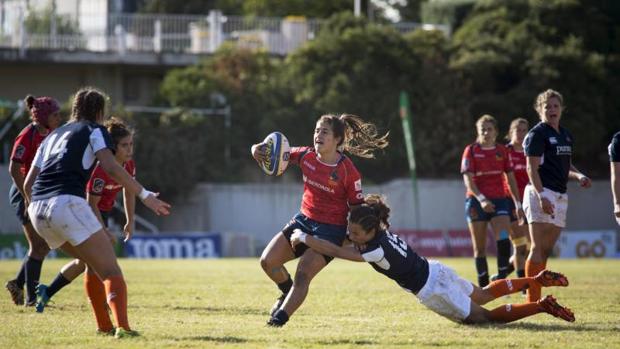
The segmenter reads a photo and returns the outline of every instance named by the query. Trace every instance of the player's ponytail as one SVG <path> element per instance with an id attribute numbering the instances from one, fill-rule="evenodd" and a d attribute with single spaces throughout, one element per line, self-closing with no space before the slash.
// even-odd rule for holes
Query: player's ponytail
<path id="1" fill-rule="evenodd" d="M 104 93 L 92 87 L 86 87 L 79 90 L 74 97 L 73 102 L 71 119 L 74 121 L 87 120 L 93 122 L 97 122 L 98 117 L 103 114 L 105 109 L 106 97 Z"/>
<path id="2" fill-rule="evenodd" d="M 322 115 L 319 120 L 330 124 L 335 137 L 340 137 L 339 148 L 343 151 L 353 155 L 365 158 L 374 158 L 374 151 L 378 149 L 384 149 L 389 143 L 387 139 L 389 132 L 383 135 L 379 135 L 376 126 L 369 122 L 365 122 L 358 116 L 350 114 L 344 114 L 337 116 L 332 114 Z"/>
<path id="3" fill-rule="evenodd" d="M 349 221 L 358 224 L 367 232 L 375 229 L 376 232 L 387 229 L 390 227 L 389 221 L 390 209 L 385 202 L 385 200 L 381 195 L 375 194 L 370 194 L 366 196 L 363 204 L 353 207 L 350 212 Z"/>

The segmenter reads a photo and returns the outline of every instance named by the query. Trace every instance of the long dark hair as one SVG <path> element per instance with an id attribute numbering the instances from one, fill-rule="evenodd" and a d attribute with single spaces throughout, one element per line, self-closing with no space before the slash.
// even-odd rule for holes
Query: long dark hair
<path id="1" fill-rule="evenodd" d="M 71 120 L 76 121 L 87 120 L 93 122 L 97 122 L 97 118 L 99 114 L 104 112 L 107 97 L 104 93 L 93 87 L 84 87 L 77 92 L 74 97 L 72 108 Z"/>
<path id="2" fill-rule="evenodd" d="M 337 144 L 344 151 L 356 156 L 367 158 L 374 158 L 374 151 L 378 149 L 384 149 L 389 143 L 387 139 L 389 132 L 380 136 L 375 125 L 369 122 L 364 121 L 358 116 L 350 114 L 343 114 L 339 116 L 331 114 L 327 114 L 320 117 L 318 121 L 322 121 L 328 123 L 331 127 L 335 137 L 340 137 L 341 141 Z"/>
<path id="3" fill-rule="evenodd" d="M 367 233 L 373 229 L 377 232 L 388 229 L 390 225 L 388 220 L 390 213 L 390 209 L 386 203 L 385 198 L 377 194 L 370 194 L 365 197 L 363 204 L 353 207 L 350 212 L 349 217 L 349 222 L 352 223 L 359 224 Z"/>

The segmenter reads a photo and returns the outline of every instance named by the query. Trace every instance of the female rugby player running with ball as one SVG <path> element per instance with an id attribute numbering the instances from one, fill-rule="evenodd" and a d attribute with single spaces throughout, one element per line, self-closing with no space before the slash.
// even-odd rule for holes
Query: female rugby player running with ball
<path id="1" fill-rule="evenodd" d="M 347 215 L 351 206 L 362 204 L 363 198 L 360 174 L 352 162 L 343 152 L 362 157 L 373 158 L 373 150 L 385 148 L 388 144 L 387 135 L 378 136 L 376 128 L 373 124 L 364 122 L 361 118 L 346 113 L 340 116 L 324 115 L 317 121 L 314 133 L 314 147 L 295 147 L 291 149 L 290 163 L 300 166 L 303 175 L 304 187 L 301 209 L 283 229 L 273 237 L 261 256 L 261 266 L 269 278 L 276 283 L 282 293 L 272 308 L 268 325 L 278 327 L 284 325 L 305 299 L 311 281 L 333 258 L 308 249 L 303 245 L 294 250 L 290 246 L 290 237 L 294 229 L 300 229 L 310 235 L 314 235 L 338 245 L 342 244 L 346 236 Z M 252 145 L 252 155 L 259 163 L 267 158 L 263 143 Z M 283 265 L 287 262 L 300 257 L 294 280 Z"/>
<path id="2" fill-rule="evenodd" d="M 501 296 L 517 292 L 528 287 L 568 286 L 568 280 L 564 275 L 546 270 L 542 271 L 534 277 L 495 280 L 483 288 L 476 286 L 460 277 L 450 268 L 436 261 L 428 260 L 415 253 L 402 239 L 388 231 L 390 209 L 379 195 L 368 195 L 363 204 L 352 208 L 349 218 L 349 239 L 356 245 L 343 247 L 296 229 L 291 238 L 292 246 L 307 246 L 322 254 L 358 262 L 367 262 L 378 272 L 397 282 L 403 289 L 414 294 L 423 305 L 437 313 L 453 321 L 469 324 L 478 323 L 506 323 L 544 312 L 572 323 L 575 319 L 572 311 L 559 305 L 552 295 L 533 303 L 502 305 L 490 311 L 481 306 Z"/>
<path id="3" fill-rule="evenodd" d="M 568 203 L 567 184 L 569 177 L 578 180 L 581 186 L 587 188 L 591 186 L 591 180 L 575 168 L 571 161 L 573 141 L 572 135 L 564 128 L 560 126 L 563 107 L 563 98 L 559 92 L 549 89 L 538 95 L 534 106 L 540 117 L 541 121 L 529 131 L 524 141 L 525 153 L 527 157 L 527 169 L 530 182 L 525 188 L 523 205 L 528 223 L 532 245 L 526 264 L 526 276 L 532 277 L 546 268 L 547 261 L 563 228 L 565 227 Z M 540 287 L 530 287 L 527 291 L 527 301 L 534 302 L 540 299 L 541 293 Z"/>

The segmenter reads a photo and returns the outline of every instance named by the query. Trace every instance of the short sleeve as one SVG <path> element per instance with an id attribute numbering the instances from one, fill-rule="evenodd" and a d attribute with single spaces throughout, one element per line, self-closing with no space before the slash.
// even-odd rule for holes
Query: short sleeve
<path id="1" fill-rule="evenodd" d="M 475 173 L 475 165 L 473 159 L 473 153 L 472 146 L 467 146 L 464 151 L 462 156 L 461 165 L 461 174 L 470 173 Z"/>
<path id="2" fill-rule="evenodd" d="M 290 151 L 289 163 L 299 165 L 301 159 L 310 149 L 310 147 L 305 146 L 303 147 L 292 147 Z"/>
<path id="3" fill-rule="evenodd" d="M 526 136 L 524 140 L 524 151 L 526 156 L 530 156 L 539 157 L 543 155 L 545 150 L 545 143 L 544 136 L 538 132 L 534 131 L 530 131 Z"/>
<path id="4" fill-rule="evenodd" d="M 363 259 L 367 262 L 372 263 L 377 263 L 384 259 L 385 254 L 383 249 L 379 244 L 376 248 L 369 250 L 365 251 L 362 254 Z"/>
<path id="5" fill-rule="evenodd" d="M 22 163 L 26 162 L 26 159 L 28 159 L 32 151 L 30 142 L 28 141 L 30 132 L 24 132 L 17 137 L 14 143 L 11 156 L 11 160 L 15 162 Z"/>
<path id="6" fill-rule="evenodd" d="M 97 165 L 90 178 L 87 184 L 86 189 L 88 193 L 96 195 L 101 196 L 105 187 L 106 181 L 106 176 L 101 166 Z"/>
<path id="7" fill-rule="evenodd" d="M 610 160 L 610 162 L 620 162 L 620 132 L 617 132 L 612 139 L 611 143 L 609 145 L 608 149 Z"/>
<path id="8" fill-rule="evenodd" d="M 109 133 L 102 127 L 96 127 L 91 133 L 89 138 L 89 142 L 93 150 L 93 153 L 95 153 L 102 149 L 113 149 L 113 145 Z"/>
<path id="9" fill-rule="evenodd" d="M 363 203 L 363 194 L 362 187 L 361 176 L 358 170 L 351 164 L 347 162 L 346 166 L 348 167 L 347 172 L 348 172 L 347 177 L 346 189 L 347 193 L 347 200 L 350 205 L 358 205 Z"/>

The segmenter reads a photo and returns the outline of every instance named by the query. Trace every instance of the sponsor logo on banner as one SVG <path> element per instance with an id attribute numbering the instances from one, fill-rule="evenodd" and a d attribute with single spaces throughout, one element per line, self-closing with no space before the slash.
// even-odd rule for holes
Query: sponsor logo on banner
<path id="1" fill-rule="evenodd" d="M 13 259 L 23 259 L 28 251 L 29 249 L 28 244 L 23 234 L 8 234 L 6 235 L 0 234 L 0 260 Z M 48 258 L 56 258 L 56 250 L 51 250 L 47 257 Z"/>
<path id="2" fill-rule="evenodd" d="M 555 247 L 555 254 L 561 258 L 612 258 L 616 257 L 616 249 L 617 233 L 614 231 L 563 231 Z"/>
<path id="3" fill-rule="evenodd" d="M 134 258 L 218 258 L 222 256 L 222 239 L 220 233 L 196 233 L 198 234 L 180 235 L 142 235 L 134 236 L 127 242 L 125 250 L 127 257 Z"/>
<path id="4" fill-rule="evenodd" d="M 468 230 L 450 230 L 446 231 L 436 230 L 405 230 L 394 231 L 403 240 L 417 253 L 423 256 L 430 257 L 473 257 L 473 249 L 471 240 L 471 236 Z M 486 251 L 488 255 L 496 255 L 496 245 L 493 237 L 493 233 L 489 231 L 488 234 Z"/>

